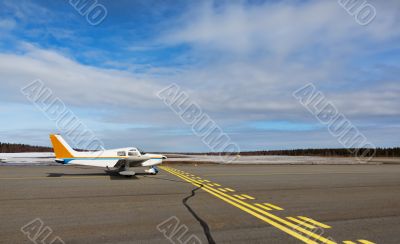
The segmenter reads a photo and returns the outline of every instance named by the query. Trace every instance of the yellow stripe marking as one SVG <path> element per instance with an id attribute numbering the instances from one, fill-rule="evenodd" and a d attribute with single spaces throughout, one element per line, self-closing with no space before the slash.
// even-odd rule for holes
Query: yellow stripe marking
<path id="1" fill-rule="evenodd" d="M 242 210 L 266 222 L 290 235 L 299 239 L 308 244 L 317 244 L 317 242 L 313 241 L 294 231 L 285 226 L 288 226 L 307 235 L 308 236 L 327 244 L 338 244 L 326 238 L 316 234 L 308 230 L 302 228 L 290 222 L 275 215 L 269 213 L 263 210 L 224 193 L 212 188 L 206 186 L 201 188 L 202 189 L 232 205 L 237 207 Z M 200 186 L 199 184 L 180 174 L 175 175 L 191 183 L 196 186 Z M 160 168 L 170 172 L 168 167 L 160 166 Z M 266 216 L 263 216 L 258 213 L 260 213 Z M 255 210 L 256 212 L 252 211 Z"/>
<path id="2" fill-rule="evenodd" d="M 287 219 L 288 219 L 299 224 L 311 229 L 313 229 L 318 228 L 314 226 L 302 221 L 297 219 L 293 217 L 287 217 Z"/>
<path id="3" fill-rule="evenodd" d="M 266 204 L 266 206 L 274 209 L 277 210 L 281 211 L 284 210 L 284 209 L 278 206 L 274 205 L 270 203 L 264 203 L 265 206 Z"/>
<path id="4" fill-rule="evenodd" d="M 268 211 L 271 211 L 272 209 L 265 206 L 261 204 L 257 204 L 259 203 L 255 204 L 255 205 L 264 209 Z"/>
<path id="5" fill-rule="evenodd" d="M 240 195 L 248 199 L 252 200 L 256 199 L 255 198 L 246 194 L 242 194 Z"/>
<path id="6" fill-rule="evenodd" d="M 203 176 L 262 176 L 281 175 L 316 175 L 335 174 L 373 174 L 370 172 L 311 172 L 307 172 L 287 173 L 283 173 L 276 172 L 278 173 L 245 173 L 239 174 L 241 173 L 220 174 L 206 174 Z"/>
<path id="7" fill-rule="evenodd" d="M 245 200 L 246 198 L 240 195 L 234 195 L 235 197 L 241 199 L 241 200 Z"/>
<path id="8" fill-rule="evenodd" d="M 361 242 L 359 243 L 366 244 L 376 244 L 373 242 L 371 242 L 367 240 L 361 240 L 363 239 L 357 241 Z"/>
<path id="9" fill-rule="evenodd" d="M 210 186 L 214 186 L 214 184 L 209 183 L 206 185 Z"/>
<path id="10" fill-rule="evenodd" d="M 215 183 L 214 184 L 215 186 L 220 187 L 222 185 Z"/>
<path id="11" fill-rule="evenodd" d="M 202 190 L 203 190 L 228 203 L 254 216 L 255 217 L 260 219 L 267 223 L 268 223 L 275 227 L 296 238 L 308 244 L 318 244 L 317 242 L 313 241 L 294 231 L 282 225 L 277 223 L 272 220 L 257 213 L 247 208 L 242 206 L 219 194 L 214 190 L 214 191 L 211 190 L 206 187 L 203 187 Z M 182 175 L 177 174 L 175 175 L 191 183 L 196 186 L 200 187 L 200 185 L 196 183 L 196 182 L 186 178 L 186 177 Z M 169 172 L 173 173 L 163 166 L 159 167 Z M 331 242 L 333 243 L 331 244 L 337 244 L 335 243 Z"/>
<path id="12" fill-rule="evenodd" d="M 206 189 L 203 187 L 202 189 L 207 192 L 236 207 L 262 220 L 295 237 L 307 243 L 311 243 L 315 244 L 317 243 L 304 237 L 277 223 L 272 220 L 258 214 L 258 213 L 251 211 L 253 209 L 268 216 L 296 229 L 300 231 L 325 243 L 336 244 L 335 242 L 330 241 L 330 240 L 315 234 L 292 224 L 276 216 L 259 209 L 251 206 L 246 203 L 231 197 L 212 188 Z M 300 218 L 308 222 L 319 226 L 323 228 L 332 228 L 327 225 L 306 217 L 302 216 L 297 216 Z M 311 228 L 317 228 L 310 224 L 301 221 L 295 218 L 291 217 L 286 217 L 289 219 L 304 226 Z M 195 179 L 188 179 L 182 174 L 174 174 L 177 176 L 197 186 L 202 186 L 198 184 Z M 275 205 L 269 203 L 265 203 L 264 202 L 265 206 L 260 204 L 254 204 L 257 206 L 265 209 L 269 206 L 274 208 L 278 210 L 283 210 L 283 209 Z M 365 240 L 357 240 L 363 244 L 374 244 L 376 243 Z M 254 198 L 243 193 L 242 196 L 238 195 L 233 195 L 238 198 L 244 199 L 244 196 L 249 197 L 254 199 Z M 224 192 L 229 191 L 235 191 L 229 188 L 219 188 L 219 190 Z M 173 169 L 169 168 L 159 167 L 173 174 Z M 343 241 L 343 243 L 348 244 L 357 244 L 351 241 Z M 13 179 L 11 178 L 0 178 L 1 179 Z M 69 177 L 72 178 L 82 178 L 80 177 Z M 213 185 L 222 186 L 216 183 Z M 201 177 L 196 177 L 194 178 L 201 179 Z M 229 198 L 235 201 L 235 202 L 231 201 Z M 243 205 L 238 205 L 236 202 Z M 245 208 L 246 206 L 252 209 Z M 197 180 L 199 182 L 203 180 Z M 210 181 L 204 180 L 206 182 Z"/>
<path id="13" fill-rule="evenodd" d="M 235 192 L 236 191 L 230 188 L 225 188 L 226 190 L 231 192 Z"/>
<path id="14" fill-rule="evenodd" d="M 325 229 L 331 228 L 331 226 L 324 224 L 309 218 L 302 216 L 298 216 L 299 218 L 304 220 L 308 222 L 318 226 L 322 228 L 327 228 Z"/>
<path id="15" fill-rule="evenodd" d="M 218 191 L 218 190 L 211 188 L 208 189 L 219 194 L 225 197 L 243 205 L 258 212 L 263 214 L 268 217 L 284 224 L 291 227 L 297 231 L 300 231 L 309 236 L 315 238 L 313 239 L 319 240 L 324 243 L 331 244 L 336 244 L 336 243 L 328 239 L 314 233 L 308 230 L 301 228 L 300 227 L 277 216 L 260 209 L 238 199 L 224 193 Z M 191 184 L 195 184 L 196 181 L 190 181 L 190 179 L 189 178 L 189 182 L 195 182 Z"/>

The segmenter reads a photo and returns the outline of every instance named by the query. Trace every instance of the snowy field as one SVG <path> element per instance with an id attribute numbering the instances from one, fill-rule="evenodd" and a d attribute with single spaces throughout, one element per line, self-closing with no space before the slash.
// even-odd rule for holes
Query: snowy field
<path id="1" fill-rule="evenodd" d="M 225 157 L 201 155 L 170 154 L 169 154 L 164 154 L 169 158 L 163 162 L 167 163 L 188 163 L 192 164 L 197 163 L 239 164 L 259 164 L 282 165 L 286 164 L 301 165 L 301 164 L 308 165 L 313 164 L 336 165 L 372 164 L 400 164 L 400 158 L 374 158 L 370 160 L 361 160 L 356 158 L 336 157 L 325 157 L 303 156 L 238 156 L 225 158 Z M 21 154 L 0 154 L 0 166 L 3 165 L 61 165 L 54 161 L 54 153 L 35 153 L 29 154 L 23 153 Z"/>
<path id="2" fill-rule="evenodd" d="M 247 164 L 272 164 L 270 165 L 279 164 L 330 164 L 335 165 L 339 164 L 343 165 L 350 164 L 371 164 L 394 163 L 400 163 L 400 158 L 391 159 L 393 158 L 375 158 L 371 160 L 360 160 L 356 158 L 334 157 L 325 157 L 303 156 L 242 156 L 226 158 L 217 156 L 197 155 L 166 155 L 169 156 L 166 162 L 173 163 L 216 163 Z"/>

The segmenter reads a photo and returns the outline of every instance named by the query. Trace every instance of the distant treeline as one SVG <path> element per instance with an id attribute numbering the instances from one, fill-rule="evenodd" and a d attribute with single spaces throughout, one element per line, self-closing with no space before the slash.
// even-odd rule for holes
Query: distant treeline
<path id="1" fill-rule="evenodd" d="M 28 145 L 24 144 L 19 144 L 5 143 L 1 143 L 0 141 L 0 153 L 13 153 L 32 152 L 53 152 L 53 149 L 49 147 L 35 146 Z"/>
<path id="2" fill-rule="evenodd" d="M 400 147 L 395 148 L 376 148 L 376 150 L 363 148 L 359 149 L 346 149 L 342 148 L 334 149 L 306 149 L 284 150 L 258 151 L 241 152 L 240 155 L 274 155 L 295 156 L 318 156 L 333 157 L 331 156 L 338 157 L 352 157 L 362 155 L 368 157 L 373 156 L 374 152 L 376 157 L 400 157 Z"/>
<path id="3" fill-rule="evenodd" d="M 335 148 L 337 149 L 305 149 L 283 150 L 270 150 L 252 151 L 248 151 L 240 152 L 240 155 L 245 156 L 275 155 L 276 156 L 312 156 L 335 157 L 352 157 L 357 156 L 352 153 L 357 151 L 356 149 Z M 0 153 L 9 153 L 32 152 L 53 152 L 53 149 L 49 147 L 37 146 L 33 146 L 24 144 L 0 143 Z M 400 147 L 393 148 L 376 148 L 375 153 L 375 157 L 400 157 Z M 368 158 L 375 151 L 371 149 L 358 149 L 357 155 L 363 155 L 365 151 L 365 153 Z M 219 153 L 186 153 L 180 152 L 179 154 L 202 155 L 219 155 Z M 84 150 L 74 149 L 80 151 L 86 151 Z"/>
<path id="4" fill-rule="evenodd" d="M 305 149 L 283 150 L 272 150 L 250 151 L 246 151 L 238 153 L 243 156 L 259 156 L 263 155 L 280 156 L 311 156 L 334 157 L 351 157 L 358 156 L 362 155 L 368 157 L 373 156 L 374 151 L 376 157 L 400 157 L 400 147 L 396 147 L 394 148 L 376 148 L 376 150 L 363 148 L 359 149 L 347 149 L 343 148 L 329 149 Z M 194 155 L 217 155 L 220 153 L 188 153 Z M 356 154 L 351 152 L 357 152 L 357 155 Z"/>

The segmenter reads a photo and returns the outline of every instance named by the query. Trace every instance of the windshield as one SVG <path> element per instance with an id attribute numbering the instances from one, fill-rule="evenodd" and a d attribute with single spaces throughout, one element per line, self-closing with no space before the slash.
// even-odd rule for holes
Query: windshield
<path id="1" fill-rule="evenodd" d="M 147 153 L 142 150 L 138 148 L 136 149 L 139 151 L 141 155 L 145 155 Z"/>

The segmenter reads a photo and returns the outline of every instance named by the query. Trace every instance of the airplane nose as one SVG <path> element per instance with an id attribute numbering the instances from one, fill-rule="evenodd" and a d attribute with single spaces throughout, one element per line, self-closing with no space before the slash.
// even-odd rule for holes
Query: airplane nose
<path id="1" fill-rule="evenodd" d="M 167 157 L 163 155 L 162 154 L 162 159 L 167 159 Z"/>

